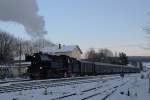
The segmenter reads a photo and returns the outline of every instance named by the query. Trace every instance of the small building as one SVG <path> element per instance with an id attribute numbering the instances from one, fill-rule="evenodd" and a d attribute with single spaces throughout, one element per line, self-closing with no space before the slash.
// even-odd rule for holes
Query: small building
<path id="1" fill-rule="evenodd" d="M 26 57 L 26 55 L 20 55 L 22 56 L 15 57 L 14 60 L 14 64 L 15 66 L 26 67 L 31 65 L 31 62 L 29 62 L 25 61 Z"/>
<path id="2" fill-rule="evenodd" d="M 40 52 L 49 54 L 54 55 L 66 55 L 70 57 L 76 58 L 77 59 L 81 59 L 82 52 L 78 45 L 64 45 L 58 44 L 60 45 L 50 47 L 46 47 L 41 49 Z"/>
<path id="3" fill-rule="evenodd" d="M 25 78 L 26 76 L 24 75 L 28 75 L 26 73 L 27 67 L 21 67 L 13 65 L 0 65 L 0 79 L 9 78 L 22 77 L 23 77 L 23 74 Z"/>
<path id="4" fill-rule="evenodd" d="M 25 61 L 25 55 L 20 55 L 22 56 L 15 57 L 14 60 L 14 68 L 13 66 L 12 71 L 14 75 L 14 77 L 21 76 L 22 76 L 22 75 L 27 73 L 28 66 L 32 65 L 31 64 L 31 62 L 29 62 Z"/>

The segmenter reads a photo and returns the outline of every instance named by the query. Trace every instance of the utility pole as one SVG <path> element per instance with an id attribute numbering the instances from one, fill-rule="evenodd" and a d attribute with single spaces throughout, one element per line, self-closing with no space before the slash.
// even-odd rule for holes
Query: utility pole
<path id="1" fill-rule="evenodd" d="M 19 68 L 21 65 L 21 55 L 22 51 L 21 48 L 22 50 L 21 45 L 21 40 L 20 38 L 19 47 Z"/>
<path id="2" fill-rule="evenodd" d="M 149 86 L 148 92 L 150 93 L 150 71 L 148 74 Z"/>
<path id="3" fill-rule="evenodd" d="M 21 39 L 18 41 L 20 41 L 19 44 L 19 70 L 18 68 L 19 72 L 19 76 L 20 75 L 21 69 L 21 60 L 22 52 L 22 48 Z"/>

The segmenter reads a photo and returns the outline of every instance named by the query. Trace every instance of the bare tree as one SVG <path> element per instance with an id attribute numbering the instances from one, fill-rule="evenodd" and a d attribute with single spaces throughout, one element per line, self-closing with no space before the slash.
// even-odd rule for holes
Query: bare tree
<path id="1" fill-rule="evenodd" d="M 33 46 L 35 52 L 39 52 L 41 48 L 55 46 L 53 45 L 56 45 L 51 42 L 43 38 L 38 38 L 40 39 L 36 39 L 36 40 L 32 42 L 32 46 Z"/>
<path id="2" fill-rule="evenodd" d="M 94 58 L 107 57 L 113 57 L 113 52 L 111 50 L 107 49 L 99 49 L 99 51 L 97 53 L 93 48 L 91 49 L 90 50 L 86 52 L 86 58 Z"/>
<path id="3" fill-rule="evenodd" d="M 94 59 L 96 57 L 96 53 L 94 49 L 92 48 L 86 52 L 85 55 L 86 59 Z"/>
<path id="4" fill-rule="evenodd" d="M 20 48 L 19 49 L 19 45 L 21 42 L 21 45 L 22 55 L 27 54 L 32 54 L 40 51 L 41 48 L 53 46 L 55 45 L 53 43 L 49 41 L 44 39 L 44 38 L 39 39 L 41 38 L 34 40 L 30 41 L 32 40 L 20 40 L 20 42 L 18 42 L 17 48 L 16 51 L 16 55 L 19 56 Z"/>
<path id="5" fill-rule="evenodd" d="M 107 49 L 99 49 L 99 51 L 97 53 L 97 57 L 98 61 L 103 62 L 111 62 L 111 59 L 109 58 L 113 57 L 113 52 L 111 50 Z"/>
<path id="6" fill-rule="evenodd" d="M 86 52 L 86 58 L 84 59 L 91 61 L 97 62 L 108 63 L 114 64 L 127 65 L 128 63 L 128 59 L 125 53 L 121 52 L 120 54 L 119 52 L 119 56 L 114 55 L 112 51 L 108 49 L 99 49 L 98 52 L 94 52 L 96 51 L 94 49 L 90 49 L 90 50 Z"/>
<path id="7" fill-rule="evenodd" d="M 150 27 L 148 26 L 144 27 L 143 29 L 146 33 L 150 35 Z"/>
<path id="8" fill-rule="evenodd" d="M 122 65 L 127 65 L 128 63 L 128 59 L 125 53 L 121 52 L 120 54 L 119 52 L 119 63 Z"/>
<path id="9" fill-rule="evenodd" d="M 148 42 L 150 41 L 150 26 L 148 25 L 144 27 L 143 30 L 146 34 L 145 38 L 149 41 Z M 143 47 L 143 49 L 148 49 L 149 51 L 150 47 L 150 43 L 148 43 L 146 47 Z"/>
<path id="10" fill-rule="evenodd" d="M 99 49 L 98 54 L 100 56 L 109 57 L 113 57 L 113 52 L 111 50 L 107 49 Z"/>
<path id="11" fill-rule="evenodd" d="M 20 56 L 26 54 L 32 54 L 38 52 L 39 52 L 40 49 L 44 47 L 48 47 L 53 46 L 55 45 L 53 43 L 49 41 L 44 39 L 45 38 L 41 38 L 34 40 L 28 40 L 18 39 L 8 33 L 0 31 L 0 63 L 10 63 L 8 62 L 13 61 L 13 58 L 17 56 Z"/>
<path id="12" fill-rule="evenodd" d="M 5 32 L 0 32 L 0 63 L 6 63 L 7 61 L 7 63 L 11 61 L 13 58 L 14 50 L 16 46 L 15 46 L 17 41 L 16 38 L 15 38 L 11 35 Z"/>

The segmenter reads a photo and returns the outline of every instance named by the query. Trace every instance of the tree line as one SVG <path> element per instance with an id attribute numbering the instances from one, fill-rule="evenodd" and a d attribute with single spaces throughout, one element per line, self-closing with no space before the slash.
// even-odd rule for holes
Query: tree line
<path id="1" fill-rule="evenodd" d="M 17 38 L 7 32 L 0 31 L 0 64 L 5 64 L 12 63 L 14 58 L 15 57 L 19 56 L 23 54 L 31 54 L 37 52 L 39 52 L 40 49 L 46 46 L 52 46 L 56 44 L 54 44 L 49 41 L 44 39 L 45 38 L 41 38 L 30 40 L 26 40 L 19 38 Z"/>
<path id="2" fill-rule="evenodd" d="M 114 64 L 127 65 L 128 63 L 128 59 L 125 53 L 121 52 L 118 54 L 117 53 L 113 54 L 113 52 L 111 50 L 107 49 L 100 49 L 96 52 L 93 48 L 89 50 L 85 53 L 85 60 L 96 62 L 107 63 Z"/>
<path id="3" fill-rule="evenodd" d="M 14 57 L 21 56 L 19 55 L 26 54 L 32 54 L 38 52 L 39 52 L 40 49 L 44 47 L 54 46 L 55 44 L 43 38 L 34 39 L 30 40 L 26 40 L 19 38 L 17 38 L 10 34 L 6 32 L 0 31 L 0 64 L 4 64 L 13 63 L 13 61 Z M 128 64 L 128 62 L 127 57 L 125 53 L 119 53 L 118 57 L 117 55 L 116 57 L 111 50 L 107 49 L 101 49 L 97 52 L 93 49 L 89 49 L 85 54 L 86 61 L 87 60 L 98 62 L 107 63 L 116 64 L 120 64 L 124 65 Z"/>

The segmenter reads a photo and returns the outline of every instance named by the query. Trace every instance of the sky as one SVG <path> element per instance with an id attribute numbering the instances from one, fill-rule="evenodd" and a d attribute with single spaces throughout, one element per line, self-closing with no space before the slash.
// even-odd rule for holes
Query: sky
<path id="1" fill-rule="evenodd" d="M 39 15 L 43 16 L 45 23 L 45 29 L 48 33 L 45 38 L 55 43 L 59 43 L 67 45 L 72 45 L 76 44 L 80 46 L 80 47 L 84 52 L 90 48 L 94 48 L 98 50 L 100 48 L 108 48 L 115 52 L 124 52 L 128 55 L 141 55 L 150 56 L 150 50 L 144 48 L 147 48 L 148 41 L 145 37 L 148 35 L 143 31 L 143 27 L 150 25 L 150 0 L 36 0 L 39 8 Z M 16 37 L 21 37 L 25 39 L 29 39 L 30 37 L 25 31 L 22 25 L 11 22 L 0 22 L 0 29 L 11 31 Z"/>

